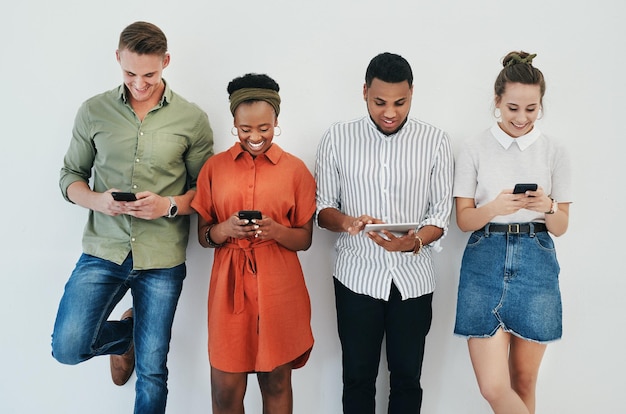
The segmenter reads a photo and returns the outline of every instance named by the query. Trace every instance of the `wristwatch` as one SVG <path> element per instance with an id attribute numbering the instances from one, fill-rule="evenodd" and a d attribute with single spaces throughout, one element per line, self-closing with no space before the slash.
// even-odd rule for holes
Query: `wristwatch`
<path id="1" fill-rule="evenodd" d="M 552 202 L 550 211 L 544 213 L 547 214 L 553 214 L 557 212 L 558 210 L 558 202 L 555 200 L 551 198 Z"/>
<path id="2" fill-rule="evenodd" d="M 171 218 L 176 217 L 176 216 L 178 212 L 178 207 L 173 197 L 169 196 L 168 198 L 170 202 L 170 204 L 167 215 L 164 217 Z"/>

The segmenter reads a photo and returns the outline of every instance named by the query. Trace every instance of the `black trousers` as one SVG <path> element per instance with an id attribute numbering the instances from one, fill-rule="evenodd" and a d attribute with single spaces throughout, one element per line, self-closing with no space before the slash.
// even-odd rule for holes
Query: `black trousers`
<path id="1" fill-rule="evenodd" d="M 343 386 L 343 409 L 345 414 L 375 414 L 376 381 L 380 359 L 383 337 L 386 338 L 387 361 L 390 374 L 389 414 L 419 413 L 421 408 L 422 392 L 420 381 L 426 336 L 430 329 L 432 317 L 432 293 L 403 301 L 397 288 L 393 284 L 389 301 L 375 299 L 369 296 L 355 293 L 334 278 L 339 339 L 342 346 Z"/>

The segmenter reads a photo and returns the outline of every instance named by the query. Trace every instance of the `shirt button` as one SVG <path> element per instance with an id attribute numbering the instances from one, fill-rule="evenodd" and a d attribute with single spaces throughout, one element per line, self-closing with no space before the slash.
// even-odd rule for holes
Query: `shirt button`
<path id="1" fill-rule="evenodd" d="M 132 239 L 131 237 L 131 242 L 135 242 L 136 239 L 133 237 Z"/>
<path id="2" fill-rule="evenodd" d="M 137 189 L 137 185 L 133 185 L 132 187 L 133 189 Z"/>
<path id="3" fill-rule="evenodd" d="M 138 159 L 137 157 L 136 162 L 139 163 L 140 161 L 139 157 Z"/>
<path id="4" fill-rule="evenodd" d="M 142 136 L 144 135 L 144 133 L 142 130 L 139 135 Z"/>

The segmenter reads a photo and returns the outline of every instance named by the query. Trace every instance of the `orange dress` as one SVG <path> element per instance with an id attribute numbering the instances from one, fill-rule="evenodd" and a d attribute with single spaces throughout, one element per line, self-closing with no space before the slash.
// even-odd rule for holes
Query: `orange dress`
<path id="1" fill-rule="evenodd" d="M 209 358 L 213 367 L 226 372 L 268 372 L 288 362 L 293 362 L 293 368 L 300 368 L 306 363 L 313 345 L 313 337 L 310 324 L 311 314 L 310 301 L 301 266 L 296 252 L 287 249 L 272 240 L 230 239 L 221 247 L 215 249 L 208 301 Z M 301 227 L 309 221 L 315 212 L 315 181 L 305 164 L 298 158 L 284 151 L 274 143 L 265 153 L 254 158 L 237 143 L 228 150 L 209 158 L 201 171 L 197 181 L 197 192 L 191 206 L 209 223 L 223 222 L 239 210 L 258 210 L 275 221 L 289 227 Z"/>

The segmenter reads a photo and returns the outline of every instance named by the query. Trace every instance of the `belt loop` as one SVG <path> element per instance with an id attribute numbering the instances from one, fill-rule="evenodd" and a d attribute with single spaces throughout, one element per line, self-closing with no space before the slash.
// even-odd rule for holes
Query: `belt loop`
<path id="1" fill-rule="evenodd" d="M 485 225 L 484 230 L 486 238 L 487 237 L 489 237 L 490 232 L 489 234 L 490 223 L 486 224 L 488 225 Z"/>
<path id="2" fill-rule="evenodd" d="M 529 237 L 533 238 L 534 236 L 535 238 L 535 227 L 533 222 L 530 222 L 529 225 Z"/>

